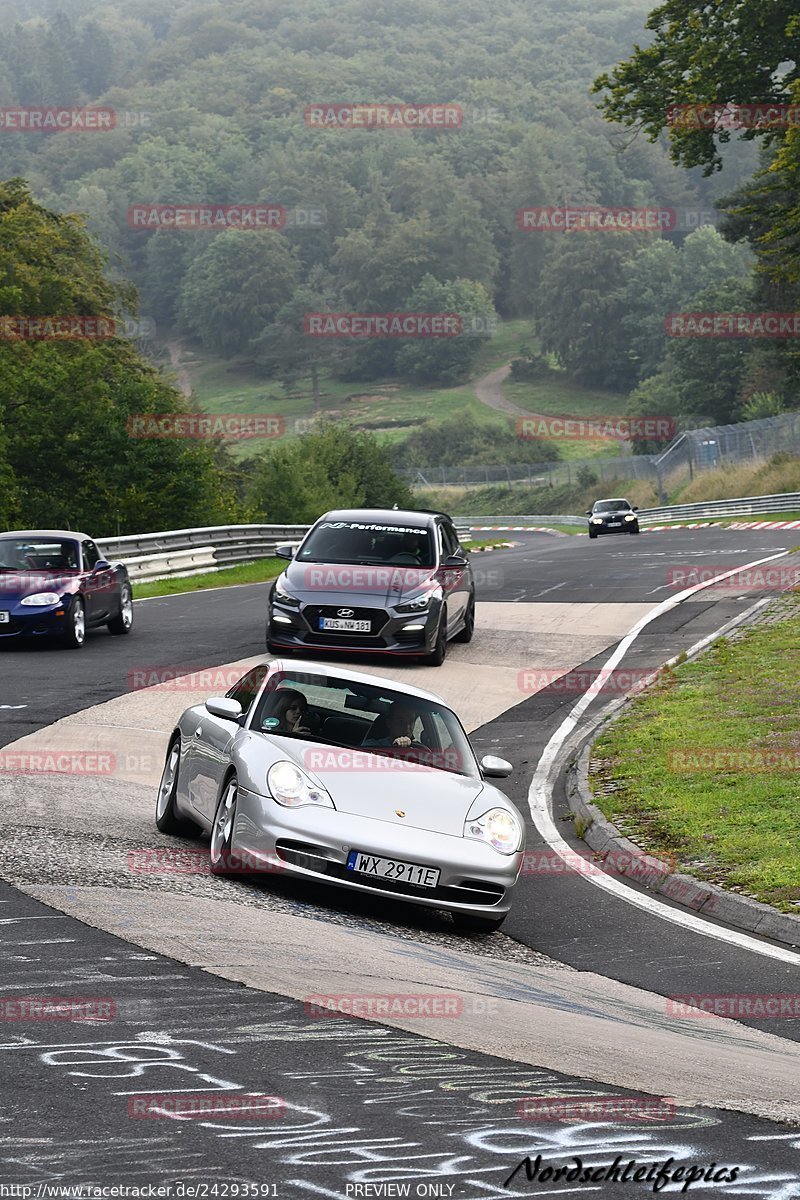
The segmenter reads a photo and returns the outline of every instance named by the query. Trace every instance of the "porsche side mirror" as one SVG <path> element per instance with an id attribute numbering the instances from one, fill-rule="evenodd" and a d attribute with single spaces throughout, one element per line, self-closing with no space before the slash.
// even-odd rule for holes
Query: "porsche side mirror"
<path id="1" fill-rule="evenodd" d="M 240 702 L 228 697 L 213 697 L 206 700 L 205 705 L 206 710 L 212 715 L 228 721 L 237 722 L 242 714 L 242 707 Z"/>
<path id="2" fill-rule="evenodd" d="M 509 776 L 513 770 L 512 764 L 501 758 L 492 755 L 488 755 L 481 758 L 480 765 L 481 772 L 484 778 L 504 778 Z"/>

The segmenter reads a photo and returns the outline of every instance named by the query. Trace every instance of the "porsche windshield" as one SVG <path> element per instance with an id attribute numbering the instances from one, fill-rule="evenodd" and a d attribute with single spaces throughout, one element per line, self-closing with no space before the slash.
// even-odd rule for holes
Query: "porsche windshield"
<path id="1" fill-rule="evenodd" d="M 79 554 L 77 542 L 57 539 L 17 538 L 0 538 L 0 572 L 60 571 L 79 570 Z"/>
<path id="2" fill-rule="evenodd" d="M 408 766 L 432 767 L 474 778 L 481 778 L 472 748 L 455 714 L 443 704 L 390 689 L 334 677 L 285 671 L 271 677 L 258 703 L 250 728 L 263 733 L 296 738 L 349 752 L 341 756 L 331 754 L 327 763 L 324 755 L 315 760 L 319 768 L 370 769 L 370 755 L 381 755 L 397 760 L 398 769 Z"/>
<path id="3" fill-rule="evenodd" d="M 316 563 L 371 564 L 391 564 L 430 567 L 435 565 L 433 545 L 429 530 L 421 526 L 370 524 L 342 521 L 325 521 L 313 530 L 297 557 L 299 561 Z"/>

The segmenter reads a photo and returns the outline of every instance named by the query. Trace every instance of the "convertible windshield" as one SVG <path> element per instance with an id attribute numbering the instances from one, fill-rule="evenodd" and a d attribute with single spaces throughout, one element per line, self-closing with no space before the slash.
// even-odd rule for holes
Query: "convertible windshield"
<path id="1" fill-rule="evenodd" d="M 626 511 L 630 509 L 629 503 L 623 499 L 618 500 L 610 500 L 597 502 L 594 507 L 594 512 L 605 512 Z"/>
<path id="2" fill-rule="evenodd" d="M 348 754 L 328 756 L 337 762 L 326 763 L 324 754 L 308 761 L 310 769 L 336 765 L 341 769 L 369 768 L 369 756 L 375 754 L 395 758 L 399 769 L 406 765 L 433 767 L 468 777 L 481 778 L 478 766 L 468 739 L 455 714 L 443 705 L 385 687 L 358 683 L 344 679 L 300 672 L 280 672 L 270 678 L 255 711 L 251 729 L 269 734 L 296 738 L 346 750 Z"/>
<path id="3" fill-rule="evenodd" d="M 79 550 L 77 542 L 64 540 L 25 538 L 7 538 L 0 538 L 0 571 L 7 572 L 51 571 L 79 570 Z"/>
<path id="4" fill-rule="evenodd" d="M 435 565 L 432 539 L 427 528 L 402 525 L 367 524 L 353 521 L 325 521 L 313 530 L 298 556 L 299 561 L 320 563 L 369 564 L 391 564 L 430 567 Z"/>

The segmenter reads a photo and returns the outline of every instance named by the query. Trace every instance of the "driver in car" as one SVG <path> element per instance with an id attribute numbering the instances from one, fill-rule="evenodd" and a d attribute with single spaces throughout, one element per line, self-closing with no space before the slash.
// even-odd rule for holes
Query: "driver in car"
<path id="1" fill-rule="evenodd" d="M 388 711 L 377 718 L 370 731 L 370 735 L 362 744 L 363 748 L 396 746 L 401 747 L 411 746 L 413 742 L 413 731 L 418 715 L 414 709 L 398 700 L 392 704 Z"/>
<path id="2" fill-rule="evenodd" d="M 417 564 L 421 564 L 424 551 L 420 535 L 413 532 L 406 532 L 395 550 L 389 562 L 406 562 L 410 560 Z"/>

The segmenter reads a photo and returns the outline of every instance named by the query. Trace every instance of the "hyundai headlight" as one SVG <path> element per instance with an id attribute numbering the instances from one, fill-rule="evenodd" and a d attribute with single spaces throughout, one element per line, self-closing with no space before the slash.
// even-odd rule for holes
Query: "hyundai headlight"
<path id="1" fill-rule="evenodd" d="M 46 592 L 29 595 L 20 601 L 22 606 L 41 607 L 50 606 L 61 603 L 61 597 L 57 594 L 53 592 Z"/>
<path id="2" fill-rule="evenodd" d="M 300 607 L 300 601 L 295 597 L 290 594 L 280 582 L 276 582 L 274 593 L 274 599 L 285 606 L 296 607 Z"/>
<path id="3" fill-rule="evenodd" d="M 522 844 L 523 831 L 520 823 L 514 814 L 503 808 L 495 808 L 476 819 L 465 821 L 464 837 L 484 841 L 502 854 L 509 855 L 516 853 Z"/>
<path id="4" fill-rule="evenodd" d="M 321 785 L 317 784 L 303 771 L 293 763 L 284 760 L 274 764 L 267 773 L 267 783 L 270 794 L 277 802 L 286 807 L 297 807 L 312 805 L 334 807 L 331 796 Z"/>
<path id="5" fill-rule="evenodd" d="M 404 602 L 395 606 L 397 612 L 402 613 L 418 613 L 428 608 L 432 599 L 436 593 L 436 588 L 412 600 Z"/>

